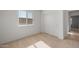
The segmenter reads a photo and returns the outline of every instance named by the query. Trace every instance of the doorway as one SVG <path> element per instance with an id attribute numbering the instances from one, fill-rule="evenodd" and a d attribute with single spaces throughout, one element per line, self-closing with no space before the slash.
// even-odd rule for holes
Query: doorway
<path id="1" fill-rule="evenodd" d="M 70 27 L 69 31 L 75 32 L 79 33 L 79 16 L 71 16 L 70 20 L 69 24 L 70 22 Z"/>
<path id="2" fill-rule="evenodd" d="M 70 35 L 69 38 L 72 39 L 78 39 L 79 41 L 78 37 L 79 39 L 79 11 L 73 11 L 69 12 L 69 30 L 68 34 Z"/>

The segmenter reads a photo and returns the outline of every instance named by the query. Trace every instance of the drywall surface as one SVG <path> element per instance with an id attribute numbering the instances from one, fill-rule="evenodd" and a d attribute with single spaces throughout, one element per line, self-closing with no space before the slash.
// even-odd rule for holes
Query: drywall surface
<path id="1" fill-rule="evenodd" d="M 2 38 L 3 34 L 3 14 L 2 10 L 0 10 L 0 44 L 2 41 L 1 40 L 3 40 L 3 36 Z"/>
<path id="2" fill-rule="evenodd" d="M 66 34 L 68 34 L 70 25 L 69 22 L 70 17 L 69 16 L 69 11 L 65 10 L 63 12 L 63 29 L 64 37 L 68 35 Z"/>
<path id="3" fill-rule="evenodd" d="M 1 17 L 0 22 L 0 41 L 2 38 L 2 25 L 1 27 L 2 23 L 2 20 L 1 22 L 2 16 L 0 11 L 0 19 Z"/>
<path id="4" fill-rule="evenodd" d="M 33 12 L 33 25 L 29 26 L 27 26 L 19 27 L 16 21 L 17 20 L 17 16 L 16 15 L 17 11 L 15 10 L 2 10 L 4 11 L 0 11 L 0 15 L 1 19 L 0 17 L 0 23 L 2 23 L 0 26 L 2 27 L 0 30 L 1 33 L 3 34 L 0 39 L 1 43 L 5 43 L 11 41 L 19 39 L 23 37 L 35 34 L 40 32 L 40 11 L 35 10 L 31 11 Z M 1 30 L 2 29 L 2 32 Z M 1 40 L 1 38 L 2 38 L 2 39 Z"/>
<path id="5" fill-rule="evenodd" d="M 61 10 L 43 10 L 41 13 L 41 32 L 43 32 L 56 36 L 61 39 L 65 38 L 63 36 L 63 11 Z"/>
<path id="6" fill-rule="evenodd" d="M 64 39 L 64 14 L 63 10 L 58 10 L 58 34 L 59 32 L 58 38 L 60 39 Z"/>
<path id="7" fill-rule="evenodd" d="M 1 38 L 2 33 L 1 32 L 2 32 L 1 25 L 1 19 L 0 21 L 0 40 Z M 0 17 L 1 18 L 1 14 Z"/>

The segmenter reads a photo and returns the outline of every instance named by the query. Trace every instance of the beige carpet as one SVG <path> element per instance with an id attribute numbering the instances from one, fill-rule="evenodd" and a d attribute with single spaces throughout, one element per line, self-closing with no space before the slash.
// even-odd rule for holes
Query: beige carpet
<path id="1" fill-rule="evenodd" d="M 50 48 L 47 44 L 42 41 L 39 41 L 34 44 L 27 47 L 28 48 Z"/>
<path id="2" fill-rule="evenodd" d="M 7 48 L 26 48 L 26 47 L 30 48 L 28 47 L 33 48 L 51 48 L 49 47 L 54 48 L 79 48 L 79 34 L 73 33 L 72 35 L 70 34 L 69 33 L 68 37 L 63 40 L 59 39 L 54 36 L 44 33 L 39 33 L 41 34 L 38 34 L 28 37 L 23 38 L 19 40 L 17 40 L 7 43 L 0 45 L 0 47 Z"/>

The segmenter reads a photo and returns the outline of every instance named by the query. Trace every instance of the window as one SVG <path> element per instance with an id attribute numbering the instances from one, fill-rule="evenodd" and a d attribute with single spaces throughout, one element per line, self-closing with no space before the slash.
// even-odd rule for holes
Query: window
<path id="1" fill-rule="evenodd" d="M 32 15 L 32 11 L 23 10 L 19 10 L 17 14 L 18 19 L 17 22 L 19 25 L 26 25 L 34 23 L 33 22 Z"/>

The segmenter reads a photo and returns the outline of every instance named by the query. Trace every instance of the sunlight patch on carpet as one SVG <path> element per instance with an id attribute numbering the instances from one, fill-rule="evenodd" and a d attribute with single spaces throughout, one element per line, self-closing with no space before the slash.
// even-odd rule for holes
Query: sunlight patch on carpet
<path id="1" fill-rule="evenodd" d="M 39 41 L 35 43 L 36 44 L 31 45 L 28 47 L 26 48 L 50 48 L 47 44 L 42 41 Z"/>

